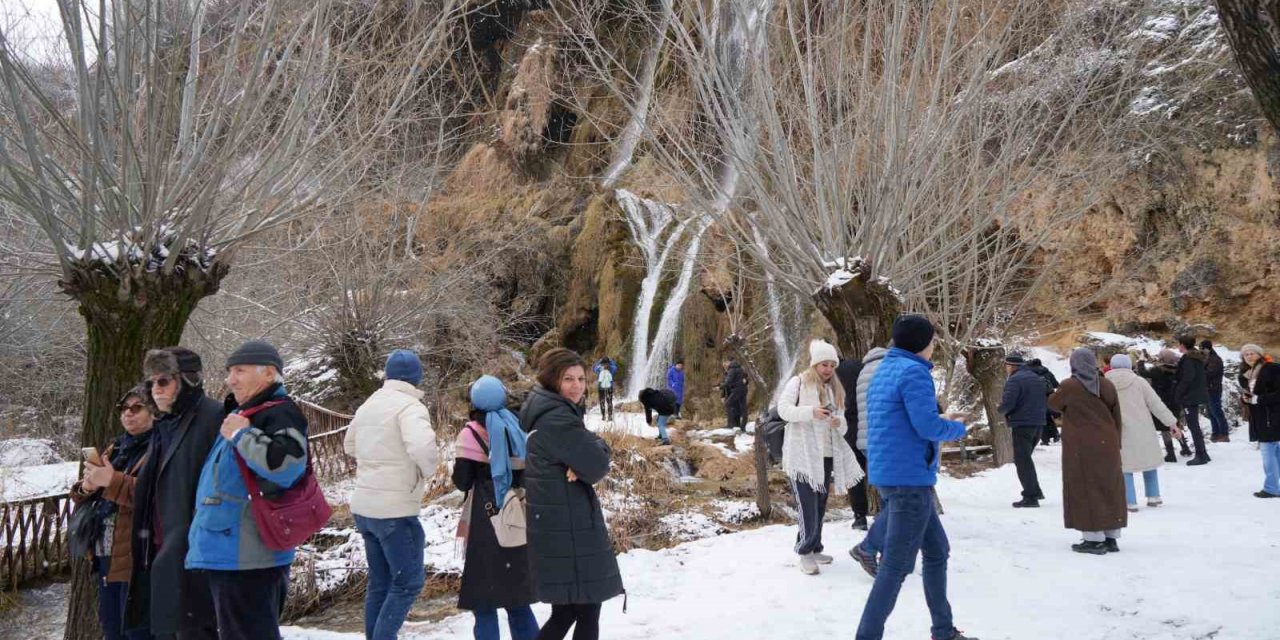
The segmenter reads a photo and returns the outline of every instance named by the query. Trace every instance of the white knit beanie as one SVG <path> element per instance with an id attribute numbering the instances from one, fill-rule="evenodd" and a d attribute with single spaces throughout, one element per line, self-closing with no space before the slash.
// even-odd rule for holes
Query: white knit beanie
<path id="1" fill-rule="evenodd" d="M 822 340 L 815 340 L 810 343 L 809 349 L 810 359 L 810 366 L 814 366 L 822 362 L 828 362 L 839 363 L 839 357 L 837 349 L 832 345 Z"/>
<path id="2" fill-rule="evenodd" d="M 1249 343 L 1251 344 L 1246 344 L 1241 347 L 1240 352 L 1242 356 L 1248 352 L 1254 352 L 1260 357 L 1264 357 L 1266 354 L 1262 347 L 1256 344 Z"/>

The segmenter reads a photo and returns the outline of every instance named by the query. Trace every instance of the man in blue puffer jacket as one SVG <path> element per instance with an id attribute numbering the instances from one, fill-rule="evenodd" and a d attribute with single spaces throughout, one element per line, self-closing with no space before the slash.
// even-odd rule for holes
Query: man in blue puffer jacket
<path id="1" fill-rule="evenodd" d="M 263 544 L 251 511 L 248 492 L 235 457 L 239 454 L 267 498 L 293 486 L 303 475 L 306 468 L 307 442 L 307 421 L 283 387 L 283 362 L 277 350 L 265 341 L 249 341 L 232 353 L 227 362 L 227 384 L 232 392 L 226 403 L 227 417 L 202 469 L 196 496 L 196 512 L 188 537 L 187 570 L 204 570 L 212 593 L 220 640 L 279 640 L 279 617 L 287 594 L 288 572 L 296 551 L 270 549 Z"/>
<path id="2" fill-rule="evenodd" d="M 881 640 L 887 619 L 894 608 L 904 577 L 913 570 L 917 553 L 923 554 L 923 585 L 932 620 L 931 631 L 933 640 L 972 640 L 955 629 L 946 590 L 949 543 L 934 505 L 933 492 L 940 459 L 940 443 L 964 437 L 966 427 L 951 416 L 939 416 L 930 360 L 934 346 L 934 328 L 923 316 L 907 315 L 899 317 L 893 325 L 893 345 L 872 381 L 868 394 L 868 449 L 875 454 L 869 457 L 869 479 L 880 492 L 882 503 L 881 519 L 886 519 L 883 555 L 856 634 L 857 640 Z"/>

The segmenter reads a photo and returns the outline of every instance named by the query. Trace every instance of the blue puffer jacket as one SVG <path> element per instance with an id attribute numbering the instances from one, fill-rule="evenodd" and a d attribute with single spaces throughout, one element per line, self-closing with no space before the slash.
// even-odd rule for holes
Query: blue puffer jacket
<path id="1" fill-rule="evenodd" d="M 683 403 L 684 396 L 685 372 L 672 365 L 667 372 L 667 388 L 674 392 L 677 403 Z"/>
<path id="2" fill-rule="evenodd" d="M 871 382 L 867 396 L 868 428 L 868 449 L 876 453 L 869 457 L 869 479 L 874 486 L 935 486 L 940 457 L 939 442 L 960 439 L 966 432 L 963 423 L 946 420 L 939 416 L 935 387 L 931 374 L 932 364 L 916 354 L 894 347 L 888 352 Z"/>
<path id="3" fill-rule="evenodd" d="M 258 569 L 289 565 L 294 560 L 295 550 L 279 551 L 269 549 L 261 542 L 248 500 L 248 492 L 232 451 L 238 452 L 257 479 L 260 489 L 269 496 L 290 487 L 302 477 L 306 467 L 307 443 L 307 422 L 298 407 L 287 395 L 282 385 L 276 384 L 238 407 L 232 399 L 228 399 L 228 413 L 237 412 L 271 401 L 284 401 L 252 415 L 249 426 L 236 433 L 232 441 L 218 437 L 205 462 L 198 485 L 194 519 L 188 535 L 189 546 L 185 563 L 187 569 L 219 570 L 228 571 Z"/>

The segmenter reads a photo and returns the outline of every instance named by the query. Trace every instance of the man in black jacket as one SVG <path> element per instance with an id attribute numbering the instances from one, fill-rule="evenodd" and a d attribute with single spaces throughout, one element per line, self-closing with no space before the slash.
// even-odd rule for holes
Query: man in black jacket
<path id="1" fill-rule="evenodd" d="M 1187 462 L 1188 466 L 1204 465 L 1210 462 L 1199 420 L 1199 408 L 1209 402 L 1205 354 L 1197 349 L 1194 338 L 1190 336 L 1179 336 L 1178 347 L 1182 355 L 1178 363 L 1175 379 L 1174 398 L 1191 433 L 1196 454 L 1194 458 Z"/>
<path id="2" fill-rule="evenodd" d="M 641 391 L 638 398 L 645 410 L 646 424 L 654 425 L 653 414 L 657 413 L 657 425 L 659 432 L 657 440 L 665 445 L 669 445 L 670 441 L 667 430 L 667 424 L 671 416 L 675 415 L 678 404 L 674 391 L 667 389 L 659 390 L 651 388 L 647 388 Z"/>
<path id="3" fill-rule="evenodd" d="M 736 361 L 729 360 L 722 363 L 726 373 L 719 386 L 724 403 L 728 422 L 728 428 L 745 431 L 747 412 L 748 380 L 745 372 Z"/>
<path id="4" fill-rule="evenodd" d="M 1054 374 L 1037 359 L 1028 360 L 1026 366 L 1043 380 L 1045 384 L 1046 398 L 1059 388 L 1060 383 Z M 1052 409 L 1048 409 L 1046 403 L 1045 427 L 1041 430 L 1041 444 L 1047 446 L 1052 442 L 1059 442 L 1061 438 L 1055 422 L 1057 415 Z"/>
<path id="5" fill-rule="evenodd" d="M 845 390 L 845 400 L 844 414 L 848 428 L 843 438 L 853 451 L 858 463 L 863 470 L 867 469 L 867 459 L 864 452 L 858 449 L 857 443 L 860 426 L 858 421 L 857 387 L 858 378 L 863 368 L 863 364 L 860 358 L 848 358 L 840 361 L 836 370 L 836 375 Z M 869 501 L 866 489 L 867 481 L 865 477 L 849 490 L 849 501 L 855 517 L 852 527 L 856 530 L 868 530 Z"/>
<path id="6" fill-rule="evenodd" d="M 127 598 L 126 625 L 133 628 L 148 620 L 154 637 L 161 639 L 209 639 L 218 638 L 211 594 L 202 573 L 184 568 L 199 476 L 225 416 L 221 403 L 204 394 L 201 357 L 184 347 L 171 347 L 148 352 L 144 361 L 144 375 L 153 400 L 159 410 L 147 459 L 135 485 L 133 572 Z"/>
<path id="7" fill-rule="evenodd" d="M 1027 366 L 1022 356 L 1012 353 L 1004 361 L 1008 375 L 998 412 L 1007 419 L 1012 432 L 1016 470 L 1022 489 L 1022 500 L 1012 504 L 1016 508 L 1039 508 L 1039 500 L 1044 499 L 1032 457 L 1048 408 L 1044 380 Z"/>
<path id="8" fill-rule="evenodd" d="M 1201 340 L 1199 347 L 1206 356 L 1206 367 L 1207 385 L 1209 397 L 1208 408 L 1208 416 L 1211 423 L 1211 442 L 1229 442 L 1230 428 L 1222 406 L 1223 384 L 1225 369 L 1223 361 L 1214 349 L 1211 340 Z"/>

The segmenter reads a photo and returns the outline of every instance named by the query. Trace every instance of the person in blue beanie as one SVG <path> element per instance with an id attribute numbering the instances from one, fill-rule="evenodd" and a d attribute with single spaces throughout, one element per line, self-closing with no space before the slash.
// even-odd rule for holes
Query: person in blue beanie
<path id="1" fill-rule="evenodd" d="M 365 602 L 365 637 L 371 640 L 394 640 L 425 582 L 423 555 L 425 533 L 418 517 L 427 481 L 434 475 L 439 459 L 436 437 L 431 425 L 427 408 L 422 402 L 423 392 L 417 388 L 423 377 L 422 365 L 415 352 L 396 349 L 386 360 L 384 386 L 371 395 L 357 410 L 344 438 L 344 451 L 356 460 L 356 486 L 349 505 L 364 542 L 368 569 L 368 581 Z"/>
<path id="2" fill-rule="evenodd" d="M 869 479 L 881 494 L 882 510 L 876 524 L 885 519 L 882 558 L 856 634 L 856 640 L 879 640 L 884 637 L 884 625 L 894 608 L 905 576 L 913 571 L 917 554 L 923 554 L 923 586 L 931 617 L 932 640 L 976 640 L 956 630 L 947 596 L 947 564 L 950 546 L 934 504 L 933 488 L 936 484 L 942 442 L 961 439 L 967 431 L 956 415 L 940 416 L 931 372 L 935 330 L 929 320 L 919 315 L 904 315 L 895 320 L 892 330 L 893 345 L 875 375 L 868 392 L 868 447 L 875 454 L 869 457 Z"/>

